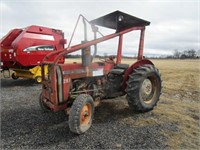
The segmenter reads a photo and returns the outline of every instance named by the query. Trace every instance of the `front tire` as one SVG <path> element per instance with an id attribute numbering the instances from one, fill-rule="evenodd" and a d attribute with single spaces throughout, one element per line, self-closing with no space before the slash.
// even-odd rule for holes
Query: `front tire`
<path id="1" fill-rule="evenodd" d="M 93 100 L 91 96 L 86 94 L 81 94 L 74 101 L 69 114 L 69 127 L 71 131 L 77 134 L 81 134 L 87 131 L 91 126 L 94 114 L 94 104 Z"/>
<path id="2" fill-rule="evenodd" d="M 129 79 L 127 83 L 126 94 L 127 92 L 127 98 L 130 108 L 131 108 L 135 111 L 140 112 L 146 112 L 151 110 L 156 106 L 160 96 L 161 92 L 161 80 L 160 75 L 157 69 L 152 65 L 143 65 L 133 70 L 133 72 L 129 77 Z"/>

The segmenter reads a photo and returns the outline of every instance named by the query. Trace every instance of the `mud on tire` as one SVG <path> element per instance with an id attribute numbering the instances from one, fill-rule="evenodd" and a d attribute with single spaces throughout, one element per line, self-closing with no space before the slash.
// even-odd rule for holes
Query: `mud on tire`
<path id="1" fill-rule="evenodd" d="M 133 72 L 130 76 L 129 74 L 129 78 L 127 82 L 127 86 L 126 91 L 127 95 L 126 97 L 128 101 L 129 107 L 134 110 L 132 111 L 142 112 L 146 112 L 152 110 L 159 100 L 159 99 L 161 92 L 161 80 L 160 75 L 157 69 L 152 65 L 143 65 L 133 70 Z"/>
<path id="2" fill-rule="evenodd" d="M 87 131 L 91 126 L 93 118 L 94 112 L 94 104 L 93 100 L 91 96 L 86 94 L 81 94 L 74 101 L 69 113 L 69 127 L 71 131 L 77 134 L 81 134 Z"/>

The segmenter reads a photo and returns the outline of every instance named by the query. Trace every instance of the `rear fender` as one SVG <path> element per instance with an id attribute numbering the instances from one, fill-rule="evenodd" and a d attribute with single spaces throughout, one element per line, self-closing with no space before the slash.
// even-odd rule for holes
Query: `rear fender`
<path id="1" fill-rule="evenodd" d="M 151 61 L 147 59 L 142 59 L 144 60 L 140 60 L 130 66 L 126 71 L 124 75 L 124 80 L 123 81 L 122 88 L 125 95 L 125 90 L 127 85 L 126 84 L 127 80 L 128 82 L 129 76 L 133 71 L 134 69 L 140 66 L 147 64 L 154 65 Z"/>

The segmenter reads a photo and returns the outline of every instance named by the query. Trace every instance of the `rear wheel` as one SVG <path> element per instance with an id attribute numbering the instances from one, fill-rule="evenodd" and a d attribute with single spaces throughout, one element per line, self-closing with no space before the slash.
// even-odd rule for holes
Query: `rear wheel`
<path id="1" fill-rule="evenodd" d="M 142 112 L 146 112 L 152 110 L 157 103 L 159 99 L 161 92 L 161 80 L 160 75 L 158 71 L 154 66 L 150 65 L 143 65 L 133 70 L 133 72 L 129 77 L 129 79 L 127 83 L 126 94 L 127 92 L 127 99 L 130 107 L 135 111 Z"/>
<path id="2" fill-rule="evenodd" d="M 69 115 L 69 127 L 71 131 L 77 134 L 81 134 L 87 131 L 91 126 L 94 113 L 94 104 L 93 100 L 91 96 L 86 94 L 80 94 L 75 100 L 71 108 Z"/>

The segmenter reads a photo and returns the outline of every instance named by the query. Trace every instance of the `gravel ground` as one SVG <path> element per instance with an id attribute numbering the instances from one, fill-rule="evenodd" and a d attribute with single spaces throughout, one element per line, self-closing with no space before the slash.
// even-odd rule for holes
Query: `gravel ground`
<path id="1" fill-rule="evenodd" d="M 171 124 L 165 124 L 163 125 L 157 124 L 138 126 L 131 122 L 128 122 L 129 118 L 132 120 L 136 120 L 139 118 L 145 118 L 152 117 L 158 120 L 158 116 L 152 112 L 141 114 L 132 113 L 129 108 L 124 98 L 120 98 L 104 101 L 95 110 L 95 115 L 92 127 L 84 134 L 78 136 L 70 132 L 68 125 L 67 117 L 64 112 L 52 113 L 42 113 L 38 103 L 38 98 L 41 91 L 41 85 L 34 84 L 33 81 L 25 79 L 20 79 L 15 81 L 11 79 L 1 79 L 1 145 L 2 149 L 159 149 L 168 148 L 165 137 L 161 133 L 162 129 L 164 128 L 172 130 L 177 130 L 175 126 Z"/>

